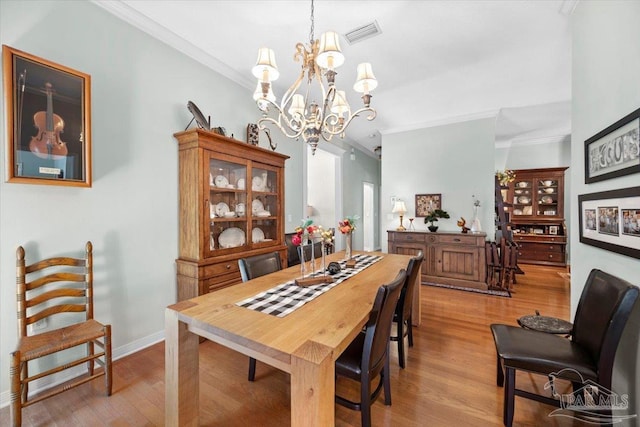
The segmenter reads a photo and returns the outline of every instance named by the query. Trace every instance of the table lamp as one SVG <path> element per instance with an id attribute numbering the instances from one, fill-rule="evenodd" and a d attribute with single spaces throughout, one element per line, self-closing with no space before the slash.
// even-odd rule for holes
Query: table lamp
<path id="1" fill-rule="evenodd" d="M 404 215 L 407 211 L 405 203 L 401 200 L 397 200 L 394 204 L 392 211 L 392 213 L 398 213 L 400 218 L 400 224 L 398 228 L 395 230 L 400 231 L 405 231 L 406 229 L 403 225 L 403 217 Z"/>

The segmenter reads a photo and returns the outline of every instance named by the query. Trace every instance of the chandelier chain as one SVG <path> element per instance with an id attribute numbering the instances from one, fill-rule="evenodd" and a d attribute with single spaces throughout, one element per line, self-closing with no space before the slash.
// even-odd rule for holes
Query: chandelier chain
<path id="1" fill-rule="evenodd" d="M 309 38 L 311 47 L 313 45 L 315 40 L 314 31 L 314 1 L 312 0 L 311 3 L 311 9 L 310 20 L 311 24 L 310 27 L 310 31 Z"/>

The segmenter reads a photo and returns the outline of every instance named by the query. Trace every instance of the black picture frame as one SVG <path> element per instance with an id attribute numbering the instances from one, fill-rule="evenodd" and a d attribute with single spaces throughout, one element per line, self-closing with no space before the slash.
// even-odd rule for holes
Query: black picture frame
<path id="1" fill-rule="evenodd" d="M 579 208 L 579 239 L 582 243 L 635 258 L 640 258 L 640 187 L 627 188 L 580 195 L 578 196 Z"/>
<path id="2" fill-rule="evenodd" d="M 429 214 L 431 210 L 442 209 L 442 194 L 416 194 L 415 197 L 415 217 L 425 217 Z"/>
<path id="3" fill-rule="evenodd" d="M 585 161 L 585 183 L 587 184 L 640 172 L 640 108 L 639 108 L 585 141 L 584 151 Z"/>
<path id="4" fill-rule="evenodd" d="M 92 186 L 91 128 L 91 79 L 90 75 L 13 48 L 3 44 L 3 84 L 5 96 L 7 156 L 7 182 L 18 183 L 86 187 Z"/>

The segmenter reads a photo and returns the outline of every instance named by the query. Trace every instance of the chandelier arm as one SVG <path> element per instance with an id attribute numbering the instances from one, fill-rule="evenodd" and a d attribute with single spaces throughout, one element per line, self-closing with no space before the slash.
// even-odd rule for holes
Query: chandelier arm
<path id="1" fill-rule="evenodd" d="M 357 117 L 361 114 L 367 111 L 370 113 L 366 118 L 370 121 L 375 119 L 377 113 L 373 108 L 369 107 L 367 108 L 363 108 L 356 111 L 350 116 L 346 119 L 344 123 L 338 130 L 334 131 L 326 127 L 323 128 L 323 139 L 325 133 L 332 135 L 337 135 L 344 132 L 349 125 L 352 120 Z M 328 116 L 326 120 L 327 120 L 332 116 L 338 117 L 333 113 Z M 325 140 L 329 140 L 325 138 Z"/>
<path id="2" fill-rule="evenodd" d="M 266 111 L 268 111 L 268 106 L 265 112 L 265 116 L 258 121 L 259 130 L 264 130 L 265 126 L 260 123 L 262 122 L 270 122 L 277 126 L 288 138 L 296 138 L 300 136 L 304 129 L 305 122 L 304 117 L 299 126 L 295 126 L 291 123 L 296 121 L 295 120 L 291 120 L 282 110 L 279 106 L 270 100 L 266 99 L 260 99 L 255 102 L 260 103 L 260 102 L 272 105 L 277 111 L 278 120 L 266 116 Z M 282 123 L 283 118 L 285 123 L 286 127 Z M 289 129 L 292 133 L 287 132 L 287 129 Z"/>
<path id="3" fill-rule="evenodd" d="M 264 117 L 260 119 L 257 122 L 259 130 L 264 130 L 268 129 L 266 126 L 265 122 L 271 123 L 277 127 L 285 136 L 291 139 L 296 139 L 301 136 L 304 129 L 303 126 L 299 131 L 292 133 L 287 132 L 287 128 L 294 130 L 288 126 L 286 128 L 281 124 L 280 120 L 276 120 L 270 117 Z M 283 116 L 278 116 L 281 117 Z"/>

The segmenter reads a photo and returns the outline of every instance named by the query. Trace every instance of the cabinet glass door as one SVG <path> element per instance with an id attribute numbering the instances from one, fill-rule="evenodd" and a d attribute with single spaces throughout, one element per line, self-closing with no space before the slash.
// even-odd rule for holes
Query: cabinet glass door
<path id="1" fill-rule="evenodd" d="M 247 188 L 246 184 L 247 174 L 247 165 L 219 159 L 211 158 L 209 162 L 209 216 L 210 220 L 209 235 L 209 249 L 210 253 L 224 251 L 234 248 L 239 248 L 247 245 Z"/>
<path id="2" fill-rule="evenodd" d="M 537 196 L 538 198 L 537 215 L 542 216 L 554 216 L 558 215 L 558 197 L 559 199 L 558 181 L 553 179 L 539 179 L 537 182 Z"/>
<path id="3" fill-rule="evenodd" d="M 254 163 L 251 172 L 251 207 L 250 211 L 251 221 L 251 242 L 253 246 L 260 246 L 272 244 L 278 237 L 279 198 L 278 192 L 279 184 L 279 176 L 276 170 L 265 165 L 261 165 Z"/>
<path id="4" fill-rule="evenodd" d="M 514 183 L 513 198 L 513 209 L 512 213 L 514 217 L 521 216 L 529 216 L 533 215 L 534 191 L 534 181 L 530 179 L 524 179 L 518 180 L 517 178 Z"/>

